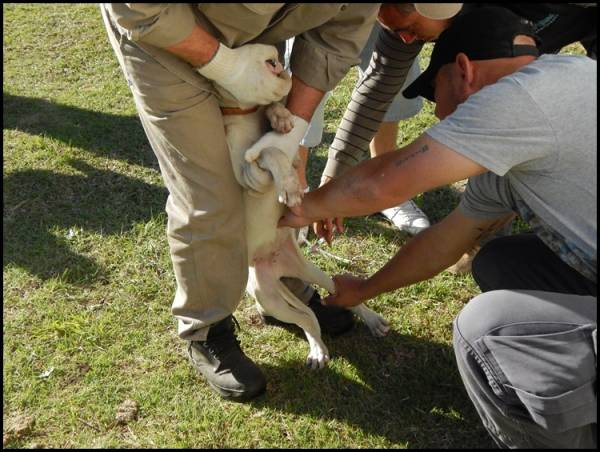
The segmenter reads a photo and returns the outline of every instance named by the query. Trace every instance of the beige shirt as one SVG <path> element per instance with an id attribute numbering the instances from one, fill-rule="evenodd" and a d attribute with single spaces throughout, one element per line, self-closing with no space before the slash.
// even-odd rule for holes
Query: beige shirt
<path id="1" fill-rule="evenodd" d="M 290 37 L 296 37 L 291 59 L 291 71 L 308 85 L 323 91 L 328 91 L 334 88 L 351 67 L 359 63 L 359 56 L 376 19 L 380 4 L 302 3 L 212 3 L 192 4 L 144 3 L 132 4 L 114 3 L 105 5 L 114 22 L 129 39 L 162 48 L 168 47 L 184 40 L 191 32 L 195 24 L 199 25 L 228 47 L 235 48 L 248 43 L 280 44 Z"/>

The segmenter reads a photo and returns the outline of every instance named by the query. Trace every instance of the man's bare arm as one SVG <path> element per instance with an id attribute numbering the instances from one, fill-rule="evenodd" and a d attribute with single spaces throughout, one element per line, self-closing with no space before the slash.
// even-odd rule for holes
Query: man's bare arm
<path id="1" fill-rule="evenodd" d="M 362 280 L 351 276 L 335 277 L 337 294 L 327 298 L 326 303 L 349 307 L 356 305 L 380 294 L 413 284 L 433 277 L 454 263 L 466 251 L 472 248 L 482 237 L 491 235 L 509 220 L 513 218 L 514 214 L 498 219 L 477 219 L 466 216 L 457 208 L 440 222 L 421 232 L 404 245 L 388 263 L 368 279 Z"/>
<path id="2" fill-rule="evenodd" d="M 304 119 L 305 121 L 310 122 L 313 114 L 324 95 L 324 92 L 310 86 L 305 83 L 299 78 L 292 75 L 292 87 L 288 96 L 286 106 L 291 113 Z"/>
<path id="3" fill-rule="evenodd" d="M 318 189 L 307 194 L 301 205 L 286 213 L 279 225 L 300 227 L 325 218 L 360 216 L 374 213 L 402 203 L 420 193 L 485 172 L 486 168 L 423 134 L 411 144 L 395 152 L 390 152 L 362 162 Z"/>
<path id="4" fill-rule="evenodd" d="M 209 62 L 215 54 L 219 46 L 219 41 L 197 24 L 192 30 L 191 34 L 187 36 L 184 40 L 165 49 L 181 58 L 189 63 L 194 67 L 199 67 Z"/>
<path id="5" fill-rule="evenodd" d="M 462 254 L 477 245 L 482 237 L 488 237 L 506 223 L 508 217 L 500 219 L 474 219 L 465 215 L 457 208 L 441 221 L 417 235 L 402 247 L 398 253 L 380 270 L 370 278 L 375 287 L 386 292 L 432 278 L 456 262 Z M 376 293 L 367 297 L 372 298 Z M 509 217 L 513 218 L 512 213 Z"/>

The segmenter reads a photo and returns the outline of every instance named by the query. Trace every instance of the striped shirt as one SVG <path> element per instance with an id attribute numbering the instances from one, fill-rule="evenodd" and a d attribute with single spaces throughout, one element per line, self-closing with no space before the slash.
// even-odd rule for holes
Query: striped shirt
<path id="1" fill-rule="evenodd" d="M 323 172 L 323 176 L 337 177 L 360 161 L 368 157 L 369 144 L 376 133 L 392 101 L 404 84 L 412 64 L 424 45 L 424 41 L 416 41 L 411 44 L 406 44 L 395 36 L 393 32 L 382 28 L 378 35 L 369 65 L 363 76 L 354 89 L 348 106 L 329 150 L 327 163 Z"/>
<path id="2" fill-rule="evenodd" d="M 419 53 L 425 43 L 421 40 L 407 45 L 392 32 L 382 28 L 378 36 L 368 69 L 353 91 L 351 99 L 329 150 L 327 163 L 322 176 L 336 177 L 369 156 L 369 144 L 376 133 L 390 104 L 405 82 L 412 63 Z M 541 39 L 540 50 L 544 53 L 557 53 L 564 46 L 580 40 L 591 58 L 596 59 L 596 3 L 569 3 L 565 4 L 553 3 L 529 4 L 507 3 L 477 3 L 464 5 L 461 14 L 478 7 L 489 5 L 505 7 L 517 14 L 532 21 L 538 35 Z"/>

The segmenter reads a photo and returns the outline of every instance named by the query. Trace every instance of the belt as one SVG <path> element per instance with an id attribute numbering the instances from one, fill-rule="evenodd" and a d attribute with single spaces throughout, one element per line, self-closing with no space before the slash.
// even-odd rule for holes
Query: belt
<path id="1" fill-rule="evenodd" d="M 257 111 L 259 107 L 260 106 L 255 106 L 255 107 L 248 109 L 237 108 L 229 107 L 222 107 L 220 108 L 223 115 L 243 115 L 253 113 Z"/>

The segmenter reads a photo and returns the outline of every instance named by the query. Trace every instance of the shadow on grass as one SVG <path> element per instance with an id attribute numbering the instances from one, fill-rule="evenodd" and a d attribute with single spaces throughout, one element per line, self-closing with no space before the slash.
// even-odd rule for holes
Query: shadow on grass
<path id="1" fill-rule="evenodd" d="M 148 221 L 155 213 L 163 211 L 167 195 L 166 189 L 109 171 L 99 170 L 79 160 L 70 160 L 69 164 L 83 174 L 79 175 L 63 175 L 44 170 L 28 170 L 14 172 L 3 178 L 4 200 L 3 243 L 3 266 L 13 263 L 44 279 L 61 275 L 68 282 L 79 284 L 102 278 L 102 269 L 91 259 L 72 250 L 68 236 L 56 234 L 64 234 L 64 229 L 78 229 L 105 234 L 118 234 L 131 228 L 135 223 Z M 52 231 L 59 228 L 63 231 Z"/>
<path id="2" fill-rule="evenodd" d="M 64 274 L 70 281 L 97 276 L 100 271 L 93 261 L 70 251 L 68 240 L 57 237 L 49 231 L 55 226 L 63 228 L 76 227 L 110 234 L 117 233 L 134 222 L 149 220 L 152 211 L 162 211 L 167 193 L 165 189 L 154 187 L 136 180 L 107 171 L 96 170 L 82 162 L 72 164 L 86 174 L 82 176 L 64 176 L 46 171 L 34 170 L 11 173 L 4 181 L 4 263 L 15 263 L 44 278 Z M 159 168 L 137 116 L 120 116 L 57 104 L 44 99 L 16 96 L 3 93 L 3 129 L 21 130 L 30 134 L 46 135 L 104 157 L 117 159 L 154 168 Z M 384 226 L 382 216 L 349 218 L 347 234 L 361 236 L 379 234 L 389 240 L 405 240 L 405 234 Z M 458 199 L 451 188 L 443 188 L 423 195 L 423 207 L 434 223 L 451 211 Z M 309 185 L 314 189 L 318 187 L 321 175 L 326 163 L 326 156 L 311 154 L 308 164 Z M 324 143 L 330 143 L 334 137 L 333 133 L 325 132 Z"/>
<path id="3" fill-rule="evenodd" d="M 496 448 L 484 428 L 463 387 L 456 365 L 452 347 L 398 334 L 392 331 L 384 338 L 373 338 L 365 326 L 361 324 L 351 332 L 339 338 L 325 338 L 333 359 L 344 359 L 358 370 L 360 382 L 353 381 L 329 367 L 313 372 L 297 362 L 283 362 L 278 366 L 260 364 L 269 382 L 267 394 L 251 402 L 256 408 L 267 407 L 284 412 L 321 419 L 333 419 L 360 429 L 366 434 L 384 437 L 391 442 L 411 448 Z"/>
<path id="4" fill-rule="evenodd" d="M 80 229 L 106 234 L 118 234 L 130 228 L 134 223 L 148 221 L 154 213 L 163 211 L 167 193 L 166 189 L 109 171 L 99 170 L 79 160 L 70 160 L 69 164 L 84 174 L 78 175 L 63 175 L 43 170 L 29 170 L 12 172 L 3 179 L 4 199 L 3 238 L 4 242 L 3 265 L 14 264 L 44 279 L 61 275 L 67 281 L 76 284 L 102 278 L 102 271 L 94 261 L 73 251 L 67 236 L 58 236 L 54 229 Z M 18 96 L 3 93 L 3 128 L 23 131 L 35 135 L 48 136 L 72 146 L 76 146 L 101 156 L 158 169 L 158 164 L 145 136 L 142 126 L 137 116 L 120 116 L 59 104 L 43 99 Z"/>
<path id="5" fill-rule="evenodd" d="M 3 128 L 23 131 L 33 135 L 49 136 L 70 145 L 82 148 L 99 156 L 126 161 L 127 162 L 158 169 L 158 163 L 149 145 L 142 126 L 137 116 L 124 116 L 83 109 L 72 106 L 58 104 L 44 99 L 18 96 L 3 93 Z"/>

